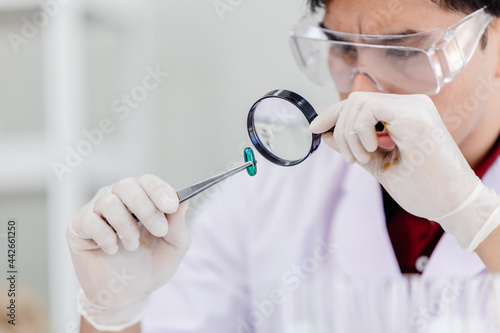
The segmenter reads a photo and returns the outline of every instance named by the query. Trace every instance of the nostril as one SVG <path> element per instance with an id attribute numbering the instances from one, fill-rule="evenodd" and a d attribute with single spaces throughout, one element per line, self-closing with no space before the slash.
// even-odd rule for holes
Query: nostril
<path id="1" fill-rule="evenodd" d="M 376 86 L 378 85 L 376 81 L 370 74 L 366 72 L 361 71 L 358 73 L 362 74 L 366 77 Z"/>

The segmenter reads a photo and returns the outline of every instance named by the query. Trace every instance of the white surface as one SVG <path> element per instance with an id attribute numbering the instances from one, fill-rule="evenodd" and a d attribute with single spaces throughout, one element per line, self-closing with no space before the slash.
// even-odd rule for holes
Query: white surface
<path id="1" fill-rule="evenodd" d="M 44 30 L 43 57 L 44 92 L 47 140 L 48 146 L 48 157 L 61 155 L 61 142 L 69 142 L 73 139 L 84 119 L 85 95 L 83 88 L 84 82 L 83 56 L 84 46 L 83 42 L 85 23 L 81 3 L 75 2 L 65 7 Z M 49 272 L 50 308 L 51 330 L 60 331 L 64 329 L 68 321 L 77 321 L 78 317 L 74 309 L 74 301 L 66 295 L 74 295 L 77 289 L 77 284 L 71 266 L 71 261 L 65 239 L 65 229 L 67 222 L 72 216 L 83 196 L 83 179 L 77 177 L 71 177 L 64 182 L 60 182 L 52 173 L 47 176 L 47 186 L 49 245 Z"/>
<path id="2" fill-rule="evenodd" d="M 21 202 L 2 212 L 10 217 L 25 216 L 14 209 L 37 210 L 28 216 L 44 215 L 37 219 L 22 221 L 30 231 L 29 224 L 47 223 L 49 251 L 49 265 L 38 272 L 50 281 L 50 290 L 41 292 L 50 294 L 52 331 L 64 331 L 62 327 L 75 322 L 76 282 L 68 256 L 64 236 L 65 226 L 78 209 L 100 187 L 124 177 L 154 173 L 168 180 L 176 188 L 181 188 L 220 172 L 241 161 L 243 147 L 249 144 L 246 131 L 246 114 L 253 101 L 272 89 L 283 88 L 294 90 L 306 97 L 319 111 L 336 99 L 336 95 L 321 89 L 306 81 L 295 65 L 288 46 L 288 31 L 304 9 L 304 0 L 292 2 L 286 0 L 242 2 L 226 13 L 221 21 L 211 1 L 164 1 L 160 0 L 113 2 L 73 0 L 62 6 L 59 13 L 15 54 L 6 38 L 2 43 L 5 50 L 0 81 L 0 100 L 3 106 L 0 111 L 0 158 L 7 162 L 0 166 L 0 193 Z M 63 162 L 67 146 L 74 148 L 83 138 L 81 131 L 94 129 L 104 117 L 112 118 L 116 127 L 71 174 L 66 174 L 62 184 L 58 181 L 50 165 L 54 161 Z M 141 82 L 147 66 L 158 65 L 171 75 L 126 119 L 118 122 L 109 105 L 123 93 L 128 93 Z M 2 31 L 21 33 L 23 15 L 31 20 L 38 1 L 10 0 L 0 3 L 0 10 L 4 16 Z M 42 212 L 37 205 L 22 204 L 23 193 L 27 197 L 47 192 L 47 206 Z M 192 212 L 197 213 L 202 204 L 193 205 Z M 43 59 L 38 56 L 40 46 L 43 51 Z M 24 265 L 37 265 L 28 261 Z"/>
<path id="3" fill-rule="evenodd" d="M 38 1 L 34 0 L 2 0 L 0 3 L 0 10 L 22 10 L 34 8 L 38 6 Z"/>

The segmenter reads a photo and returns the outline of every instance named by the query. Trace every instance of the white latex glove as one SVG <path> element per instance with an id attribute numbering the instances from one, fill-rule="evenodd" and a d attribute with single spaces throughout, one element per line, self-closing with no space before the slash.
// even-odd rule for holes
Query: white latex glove
<path id="1" fill-rule="evenodd" d="M 138 178 L 127 178 L 111 186 L 100 189 L 96 195 L 78 214 L 68 227 L 66 235 L 75 270 L 82 287 L 78 297 L 78 307 L 82 316 L 95 328 L 104 331 L 119 331 L 140 321 L 150 293 L 165 283 L 173 274 L 190 245 L 190 235 L 184 220 L 187 203 L 180 205 L 176 192 L 172 187 L 158 177 L 151 175 L 145 175 Z M 135 215 L 142 223 L 137 222 L 131 213 Z"/>
<path id="2" fill-rule="evenodd" d="M 348 163 L 356 162 L 372 174 L 379 181 L 398 204 L 410 213 L 440 223 L 444 230 L 455 235 L 459 243 L 466 251 L 471 252 L 500 224 L 499 208 L 500 198 L 494 191 L 484 186 L 469 165 L 443 123 L 431 99 L 424 95 L 395 95 L 378 93 L 354 92 L 347 99 L 332 106 L 322 113 L 311 123 L 310 128 L 313 133 L 323 133 L 335 125 L 334 133 L 323 134 L 323 140 L 330 146 L 341 153 Z M 379 146 L 375 126 L 379 121 L 383 123 L 388 134 L 397 146 L 390 151 Z"/>

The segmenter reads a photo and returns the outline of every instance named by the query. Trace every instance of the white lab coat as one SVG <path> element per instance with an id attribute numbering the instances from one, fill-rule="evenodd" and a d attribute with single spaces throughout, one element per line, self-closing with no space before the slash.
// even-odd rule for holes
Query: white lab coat
<path id="1" fill-rule="evenodd" d="M 142 328 L 145 333 L 215 332 L 219 333 L 248 332 L 266 332 L 264 323 L 251 330 L 241 323 L 250 321 L 249 315 L 262 300 L 279 299 L 280 291 L 294 290 L 308 276 L 319 270 L 347 277 L 372 278 L 396 277 L 401 274 L 386 228 L 381 189 L 377 181 L 360 166 L 346 164 L 338 153 L 324 144 L 309 159 L 294 167 L 282 167 L 271 164 L 258 154 L 258 173 L 254 178 L 242 173 L 229 180 L 192 225 L 192 246 L 172 280 L 153 294 Z M 424 276 L 473 276 L 487 271 L 476 254 L 467 254 L 458 245 L 453 236 L 446 234 L 440 240 L 423 273 Z M 485 184 L 500 193 L 500 158 L 482 179 Z"/>

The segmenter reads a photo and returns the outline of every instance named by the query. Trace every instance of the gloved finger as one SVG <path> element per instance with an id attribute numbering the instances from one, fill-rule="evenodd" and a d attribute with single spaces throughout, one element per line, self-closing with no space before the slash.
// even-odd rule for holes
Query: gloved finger
<path id="1" fill-rule="evenodd" d="M 366 150 L 361 141 L 356 126 L 357 121 L 361 113 L 362 105 L 354 105 L 350 112 L 346 112 L 346 118 L 344 134 L 347 144 L 350 150 L 354 156 L 356 160 L 362 164 L 368 163 L 371 157 L 371 153 Z"/>
<path id="2" fill-rule="evenodd" d="M 178 210 L 183 214 L 181 215 L 185 216 L 187 211 L 189 207 L 189 200 L 185 201 L 181 204 L 180 203 L 179 208 Z"/>
<path id="3" fill-rule="evenodd" d="M 107 196 L 97 199 L 94 204 L 94 210 L 97 214 L 102 216 L 112 227 L 118 235 L 125 249 L 132 251 L 137 249 L 139 245 L 139 240 L 140 234 L 138 224 L 131 214 L 116 194 L 109 193 Z"/>
<path id="4" fill-rule="evenodd" d="M 327 133 L 323 133 L 321 138 L 323 142 L 335 150 L 340 153 L 340 151 L 336 143 L 332 132 L 325 132 Z"/>
<path id="5" fill-rule="evenodd" d="M 377 96 L 365 104 L 365 109 L 362 111 L 368 113 L 363 118 L 361 126 L 365 126 L 373 123 L 374 119 L 376 119 L 375 125 L 379 121 L 383 123 L 386 130 L 393 140 L 398 137 L 401 137 L 408 133 L 409 127 L 407 123 L 411 123 L 411 119 L 418 116 L 416 115 L 406 115 L 403 117 L 400 110 L 401 106 L 400 102 L 391 98 L 393 96 Z"/>
<path id="6" fill-rule="evenodd" d="M 72 235 L 81 239 L 91 239 L 106 253 L 110 255 L 114 254 L 118 251 L 119 247 L 118 247 L 116 234 L 109 224 L 97 214 L 93 212 L 84 217 L 83 219 L 77 220 L 69 226 L 69 231 Z"/>
<path id="7" fill-rule="evenodd" d="M 369 152 L 376 152 L 378 145 L 378 141 L 376 132 L 375 127 L 379 120 L 375 118 L 374 114 L 368 110 L 364 107 L 356 120 L 355 126 L 355 130 L 359 137 L 360 141 L 368 153 Z"/>
<path id="8" fill-rule="evenodd" d="M 176 212 L 179 206 L 179 199 L 177 193 L 174 188 L 160 178 L 156 176 L 150 174 L 146 174 L 138 178 L 139 183 L 143 189 L 151 199 L 158 209 L 164 213 L 169 214 Z"/>
<path id="9" fill-rule="evenodd" d="M 348 116 L 348 112 L 357 112 L 357 110 L 353 110 L 353 103 L 349 103 L 349 99 L 347 104 L 345 104 L 337 119 L 335 130 L 333 134 L 334 139 L 338 147 L 341 154 L 346 162 L 350 164 L 354 163 L 356 160 L 356 158 L 350 149 L 346 136 L 346 132 Z"/>
<path id="10" fill-rule="evenodd" d="M 159 210 L 137 181 L 135 178 L 127 178 L 118 182 L 112 186 L 112 193 L 116 194 L 125 205 L 131 213 L 133 213 L 148 230 L 156 237 L 162 237 L 166 235 L 168 230 L 168 224 L 166 219 L 164 213 Z"/>
<path id="11" fill-rule="evenodd" d="M 164 253 L 161 257 L 163 261 L 168 261 L 167 256 L 178 256 L 179 254 L 183 255 L 189 247 L 191 242 L 189 229 L 185 221 L 185 215 L 188 205 L 188 201 L 187 201 L 180 204 L 178 209 L 175 213 L 166 215 L 169 225 L 169 231 L 164 237 L 160 238 L 155 237 L 145 228 L 141 230 L 141 242 L 148 247 L 154 246 L 155 250 Z M 165 266 L 164 264 L 159 266 Z M 173 249 L 177 251 L 172 251 Z"/>
<path id="12" fill-rule="evenodd" d="M 326 109 L 314 119 L 311 123 L 309 127 L 311 132 L 318 134 L 323 133 L 329 130 L 336 125 L 339 115 L 342 110 L 343 106 L 344 106 L 346 102 L 345 100 L 338 103 L 332 105 Z"/>
<path id="13" fill-rule="evenodd" d="M 169 222 L 169 233 L 163 238 L 166 242 L 178 248 L 187 250 L 190 244 L 190 240 L 189 233 L 187 225 L 185 221 L 185 214 L 187 210 L 188 206 L 188 201 L 186 201 L 179 205 L 179 209 L 175 213 L 167 215 L 167 218 Z"/>

